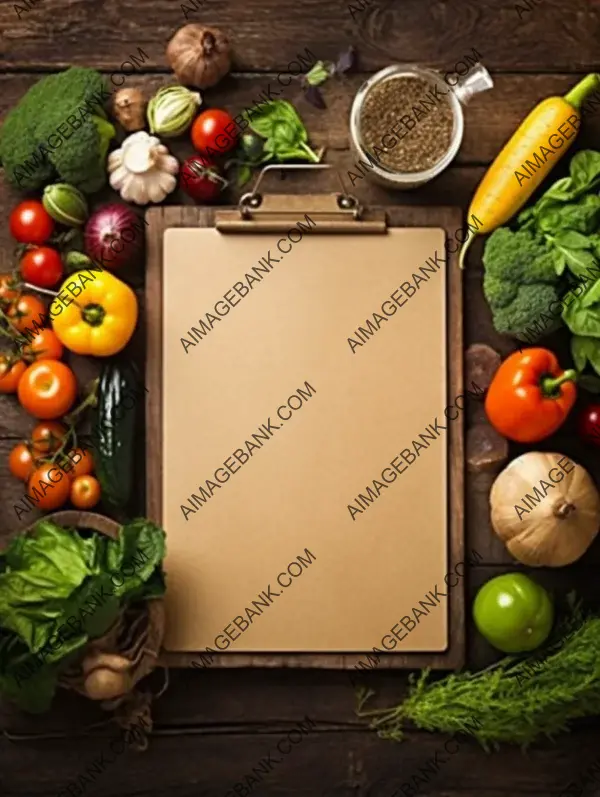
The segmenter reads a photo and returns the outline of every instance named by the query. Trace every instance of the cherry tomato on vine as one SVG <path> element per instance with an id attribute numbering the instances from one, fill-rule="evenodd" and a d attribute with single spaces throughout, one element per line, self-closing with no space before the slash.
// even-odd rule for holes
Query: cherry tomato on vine
<path id="1" fill-rule="evenodd" d="M 41 326 L 43 325 L 46 317 L 46 310 L 44 305 L 38 298 L 31 294 L 23 294 L 11 305 L 7 312 L 13 327 L 18 331 L 22 333 L 35 330 L 33 325 L 34 321 Z"/>
<path id="2" fill-rule="evenodd" d="M 33 471 L 29 479 L 27 492 L 34 500 L 38 499 L 36 503 L 37 508 L 44 510 L 52 510 L 61 507 L 68 501 L 71 487 L 71 481 L 61 469 L 55 463 L 44 463 Z"/>
<path id="3" fill-rule="evenodd" d="M 93 476 L 86 474 L 77 476 L 72 483 L 70 493 L 70 499 L 74 506 L 80 509 L 89 509 L 95 506 L 99 502 L 101 495 L 101 488 L 98 480 Z"/>
<path id="4" fill-rule="evenodd" d="M 50 359 L 61 360 L 64 350 L 64 348 L 55 332 L 49 328 L 44 328 L 37 333 L 31 340 L 29 344 L 23 348 L 23 355 L 37 359 Z"/>
<path id="5" fill-rule="evenodd" d="M 232 150 L 237 145 L 237 138 L 236 123 L 228 112 L 218 109 L 208 109 L 198 115 L 191 128 L 191 139 L 195 149 L 208 155 L 214 157 Z"/>
<path id="6" fill-rule="evenodd" d="M 20 262 L 20 270 L 24 280 L 38 287 L 51 288 L 55 286 L 62 278 L 64 274 L 64 270 L 61 258 L 59 252 L 51 247 L 43 246 L 31 249 L 25 253 Z"/>
<path id="7" fill-rule="evenodd" d="M 23 481 L 27 481 L 29 477 L 35 468 L 35 464 L 32 452 L 28 446 L 24 443 L 18 443 L 11 451 L 9 457 L 9 468 L 10 472 L 14 477 Z"/>
<path id="8" fill-rule="evenodd" d="M 14 276 L 11 274 L 2 274 L 0 277 L 0 301 L 7 304 L 19 298 L 20 292 L 11 285 L 14 283 Z"/>
<path id="9" fill-rule="evenodd" d="M 11 234 L 19 243 L 43 244 L 50 238 L 54 229 L 54 221 L 45 209 L 42 203 L 36 200 L 27 200 L 22 202 L 13 209 L 10 215 L 9 224 Z"/>
<path id="10" fill-rule="evenodd" d="M 71 460 L 73 463 L 77 455 L 80 457 L 77 462 L 74 463 L 71 473 L 72 478 L 75 478 L 92 474 L 94 469 L 94 463 L 91 451 L 81 448 L 74 448 L 70 453 Z"/>
<path id="11" fill-rule="evenodd" d="M 0 354 L 0 393 L 5 394 L 17 392 L 18 386 L 22 377 L 26 370 L 26 364 L 21 360 L 16 360 Z"/>
<path id="12" fill-rule="evenodd" d="M 199 155 L 193 155 L 184 161 L 180 170 L 180 186 L 188 195 L 197 201 L 206 203 L 216 200 L 227 183 L 221 175 L 220 170 L 213 161 Z"/>
<path id="13" fill-rule="evenodd" d="M 61 445 L 67 432 L 66 427 L 61 423 L 54 421 L 45 421 L 36 425 L 33 430 L 31 436 L 31 440 L 34 452 L 42 454 L 54 453 Z"/>

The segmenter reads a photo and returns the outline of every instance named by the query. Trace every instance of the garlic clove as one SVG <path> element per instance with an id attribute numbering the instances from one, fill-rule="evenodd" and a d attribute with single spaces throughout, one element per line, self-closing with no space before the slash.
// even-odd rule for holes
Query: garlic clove
<path id="1" fill-rule="evenodd" d="M 121 165 L 123 161 L 123 157 L 122 150 L 119 149 L 114 151 L 109 154 L 108 161 L 108 166 L 110 170 L 115 169 Z"/>
<path id="2" fill-rule="evenodd" d="M 179 163 L 175 157 L 171 155 L 163 156 L 160 163 L 160 168 L 165 171 L 169 172 L 171 174 L 177 174 L 179 170 Z"/>
<path id="3" fill-rule="evenodd" d="M 146 172 L 153 166 L 155 156 L 153 147 L 147 141 L 136 145 L 128 147 L 124 153 L 123 164 L 129 171 L 135 174 L 142 174 Z"/>
<path id="4" fill-rule="evenodd" d="M 118 190 L 122 184 L 129 174 L 127 168 L 123 165 L 119 165 L 110 175 L 109 181 L 112 187 Z"/>

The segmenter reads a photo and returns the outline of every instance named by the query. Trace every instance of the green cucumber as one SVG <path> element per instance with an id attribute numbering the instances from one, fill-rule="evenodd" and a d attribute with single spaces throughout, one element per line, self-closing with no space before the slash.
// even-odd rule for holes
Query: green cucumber
<path id="1" fill-rule="evenodd" d="M 92 448 L 95 464 L 95 471 L 102 489 L 102 499 L 114 508 L 123 509 L 127 506 L 132 493 L 134 460 L 134 445 L 136 421 L 136 410 L 144 390 L 137 369 L 130 363 L 113 359 L 104 366 L 99 380 L 97 405 L 92 412 Z"/>

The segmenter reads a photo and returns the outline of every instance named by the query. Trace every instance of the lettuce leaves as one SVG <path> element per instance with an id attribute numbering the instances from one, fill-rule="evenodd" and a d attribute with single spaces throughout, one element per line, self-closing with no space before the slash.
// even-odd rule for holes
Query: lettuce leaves
<path id="1" fill-rule="evenodd" d="M 163 530 L 146 519 L 137 519 L 121 527 L 118 538 L 114 539 L 91 532 L 87 534 L 60 527 L 48 520 L 39 520 L 32 534 L 18 535 L 0 555 L 0 692 L 26 710 L 43 711 L 50 706 L 60 672 L 81 654 L 88 641 L 103 635 L 113 625 L 122 609 L 129 604 L 163 595 L 165 587 L 161 564 L 165 554 L 165 535 Z"/>

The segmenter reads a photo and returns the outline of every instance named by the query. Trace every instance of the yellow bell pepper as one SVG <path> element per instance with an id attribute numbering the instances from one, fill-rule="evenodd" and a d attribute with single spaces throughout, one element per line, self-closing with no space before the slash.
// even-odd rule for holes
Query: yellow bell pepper
<path id="1" fill-rule="evenodd" d="M 72 273 L 63 283 L 49 310 L 52 326 L 59 339 L 67 349 L 78 354 L 101 357 L 114 355 L 123 349 L 130 340 L 137 322 L 138 306 L 136 295 L 130 287 L 106 270 L 98 270 L 91 268 Z"/>

